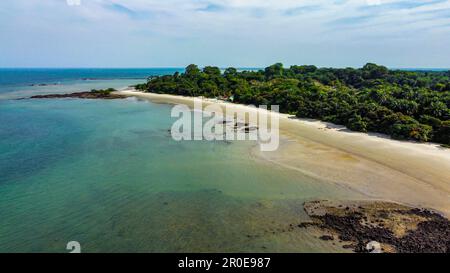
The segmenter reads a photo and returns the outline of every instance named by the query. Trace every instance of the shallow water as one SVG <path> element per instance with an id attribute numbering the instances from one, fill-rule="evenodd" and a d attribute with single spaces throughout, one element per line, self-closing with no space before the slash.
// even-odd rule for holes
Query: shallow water
<path id="1" fill-rule="evenodd" d="M 0 99 L 14 99 L 28 97 L 32 95 L 62 93 L 66 93 L 84 91 L 88 91 L 92 89 L 112 88 L 121 89 L 136 84 L 145 82 L 148 76 L 172 74 L 177 71 L 181 72 L 184 69 L 174 68 L 131 69 L 101 69 L 97 68 L 89 69 L 82 69 L 74 68 L 68 69 L 22 68 L 18 69 L 12 68 L 0 68 Z"/>
<path id="2" fill-rule="evenodd" d="M 303 201 L 321 198 L 341 198 L 354 197 L 354 193 L 332 184 L 321 182 L 254 157 L 253 153 L 256 143 L 251 142 L 189 141 L 175 142 L 168 132 L 175 120 L 170 117 L 171 106 L 133 99 L 115 100 L 46 99 L 40 100 L 11 100 L 21 94 L 54 93 L 45 88 L 53 88 L 61 92 L 76 91 L 83 85 L 84 89 L 126 86 L 129 79 L 103 81 L 64 83 L 65 88 L 51 87 L 31 87 L 26 84 L 14 86 L 0 84 L 0 93 L 10 99 L 0 99 L 0 252 L 68 252 L 65 245 L 70 241 L 80 241 L 83 252 L 300 252 L 343 251 L 341 247 L 319 240 L 314 232 L 291 227 L 307 219 L 302 207 Z"/>

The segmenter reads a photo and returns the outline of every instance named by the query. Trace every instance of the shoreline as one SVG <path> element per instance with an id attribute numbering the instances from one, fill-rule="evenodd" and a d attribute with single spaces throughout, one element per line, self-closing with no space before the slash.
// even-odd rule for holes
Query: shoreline
<path id="1" fill-rule="evenodd" d="M 287 114 L 277 114 L 280 118 L 280 133 L 284 141 L 280 143 L 280 148 L 275 152 L 260 152 L 259 149 L 251 152 L 257 157 L 282 167 L 298 171 L 309 176 L 347 188 L 364 195 L 369 200 L 382 200 L 401 203 L 407 205 L 435 209 L 450 218 L 450 170 L 450 151 L 437 144 L 394 140 L 381 134 L 352 132 L 344 127 L 320 121 L 314 120 L 293 118 Z M 146 93 L 130 89 L 114 92 L 126 96 L 132 96 L 158 103 L 193 105 L 194 97 L 189 97 L 164 94 Z M 202 99 L 203 106 L 215 103 L 232 108 L 238 111 L 261 111 L 249 106 L 212 99 Z"/>

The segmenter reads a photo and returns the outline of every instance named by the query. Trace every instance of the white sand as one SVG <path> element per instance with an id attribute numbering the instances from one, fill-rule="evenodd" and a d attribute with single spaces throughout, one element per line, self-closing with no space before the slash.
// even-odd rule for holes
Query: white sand
<path id="1" fill-rule="evenodd" d="M 352 132 L 342 127 L 318 121 L 302 119 L 297 119 L 285 114 L 280 114 L 280 132 L 285 139 L 277 152 L 261 152 L 255 149 L 252 154 L 273 163 L 302 173 L 321 180 L 334 183 L 363 195 L 370 199 L 393 201 L 409 205 L 433 208 L 450 216 L 450 150 L 431 143 L 419 143 L 393 140 L 386 136 L 378 134 L 368 134 Z M 179 96 L 137 92 L 133 90 L 117 91 L 118 94 L 145 98 L 158 103 L 181 104 L 192 106 L 194 98 Z M 213 103 L 226 105 L 236 111 L 259 111 L 254 108 L 242 105 L 207 99 L 203 101 L 204 106 Z"/>

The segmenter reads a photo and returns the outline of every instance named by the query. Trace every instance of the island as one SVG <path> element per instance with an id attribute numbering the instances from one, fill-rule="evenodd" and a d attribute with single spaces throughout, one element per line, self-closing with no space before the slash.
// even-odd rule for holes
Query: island
<path id="1" fill-rule="evenodd" d="M 281 113 L 292 114 L 302 118 L 311 118 L 346 126 L 350 130 L 361 132 L 373 132 L 385 134 L 397 139 L 439 143 L 450 148 L 450 71 L 418 71 L 390 70 L 386 67 L 370 63 L 359 69 L 349 68 L 318 68 L 312 65 L 292 66 L 286 69 L 280 62 L 261 70 L 239 70 L 235 68 L 227 68 L 222 72 L 219 67 L 207 66 L 201 70 L 194 64 L 188 66 L 184 73 L 177 72 L 172 75 L 151 76 L 145 84 L 136 85 L 136 89 L 147 92 L 195 97 L 218 98 L 244 104 L 261 105 L 279 105 Z"/>

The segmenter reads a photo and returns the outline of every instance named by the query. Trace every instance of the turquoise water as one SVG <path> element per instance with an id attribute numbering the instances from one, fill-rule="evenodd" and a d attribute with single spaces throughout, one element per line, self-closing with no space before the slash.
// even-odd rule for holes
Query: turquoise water
<path id="1" fill-rule="evenodd" d="M 300 252 L 341 251 L 340 247 L 318 240 L 317 234 L 299 229 L 290 229 L 291 224 L 297 224 L 306 218 L 301 205 L 306 200 L 331 197 L 346 197 L 346 191 L 259 160 L 252 155 L 255 142 L 175 142 L 168 132 L 174 120 L 170 118 L 171 106 L 131 98 L 122 100 L 82 100 L 78 99 L 44 100 L 22 100 L 0 99 L 0 252 L 67 252 L 66 245 L 69 241 L 79 241 L 83 252 Z"/>
<path id="2" fill-rule="evenodd" d="M 148 76 L 172 74 L 177 71 L 181 72 L 184 69 L 176 68 L 130 69 L 22 69 L 0 68 L 0 99 L 11 99 L 27 97 L 31 95 L 43 94 L 66 93 L 84 91 L 88 91 L 92 89 L 111 88 L 121 89 L 134 84 L 145 82 Z"/>

